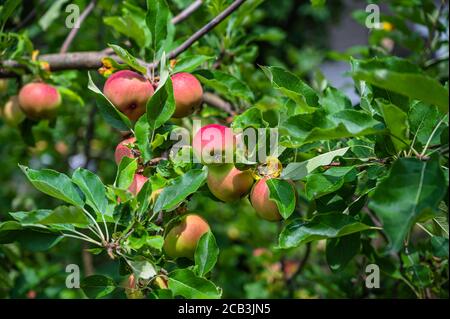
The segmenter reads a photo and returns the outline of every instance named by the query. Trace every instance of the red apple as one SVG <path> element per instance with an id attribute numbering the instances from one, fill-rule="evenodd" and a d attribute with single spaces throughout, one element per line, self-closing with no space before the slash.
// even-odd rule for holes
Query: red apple
<path id="1" fill-rule="evenodd" d="M 128 70 L 122 70 L 115 73 L 108 78 L 104 86 L 104 90 L 103 91 L 106 97 L 123 113 L 131 120 L 134 121 L 138 120 L 146 111 L 146 107 L 147 101 L 154 95 L 154 89 L 151 83 L 143 76 L 135 72 Z"/>

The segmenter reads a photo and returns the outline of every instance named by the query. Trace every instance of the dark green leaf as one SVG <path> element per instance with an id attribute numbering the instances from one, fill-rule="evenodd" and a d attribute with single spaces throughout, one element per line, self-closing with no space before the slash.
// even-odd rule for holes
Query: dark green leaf
<path id="1" fill-rule="evenodd" d="M 146 23 L 152 35 L 153 47 L 155 52 L 159 50 L 168 33 L 168 23 L 170 23 L 170 11 L 168 6 L 165 0 L 147 0 L 147 10 Z"/>
<path id="2" fill-rule="evenodd" d="M 164 210 L 171 210 L 175 208 L 189 195 L 197 191 L 199 187 L 203 185 L 206 179 L 207 175 L 207 169 L 193 169 L 182 175 L 174 179 L 169 186 L 166 186 L 158 197 L 154 207 L 154 212 L 158 212 Z"/>
<path id="3" fill-rule="evenodd" d="M 371 227 L 360 222 L 351 216 L 337 213 L 331 213 L 327 214 L 321 214 L 314 216 L 312 220 L 308 221 L 304 221 L 300 219 L 296 219 L 285 226 L 279 237 L 279 248 L 285 249 L 288 248 L 293 248 L 309 242 L 324 239 L 335 238 L 370 229 Z"/>
<path id="4" fill-rule="evenodd" d="M 329 266 L 332 271 L 340 271 L 345 268 L 348 263 L 352 260 L 354 256 L 358 254 L 360 250 L 360 233 L 355 233 L 350 235 L 337 238 L 329 239 L 327 240 L 326 251 L 326 256 L 327 262 Z"/>
<path id="5" fill-rule="evenodd" d="M 214 236 L 211 232 L 206 232 L 208 233 L 203 234 L 198 243 L 195 253 L 195 257 L 196 273 L 200 276 L 205 276 L 214 266 L 216 264 L 219 253 L 219 249 Z"/>
<path id="6" fill-rule="evenodd" d="M 116 289 L 116 285 L 113 279 L 102 275 L 93 275 L 87 277 L 83 279 L 81 283 L 81 287 L 86 296 L 90 298 L 95 298 L 95 299 L 104 297 L 109 294 L 110 294 Z"/>
<path id="7" fill-rule="evenodd" d="M 137 160 L 125 156 L 125 157 L 122 158 L 120 163 L 118 167 L 117 173 L 114 185 L 118 188 L 124 190 L 129 188 L 133 181 L 134 176 L 137 169 Z"/>
<path id="8" fill-rule="evenodd" d="M 435 158 L 428 161 L 423 161 L 413 158 L 401 158 L 394 163 L 391 169 L 388 177 L 379 183 L 373 194 L 372 199 L 369 203 L 369 208 L 373 210 L 381 220 L 383 225 L 383 229 L 390 241 L 390 250 L 398 251 L 403 246 L 403 242 L 407 234 L 418 219 L 424 214 L 437 209 L 438 204 L 443 198 L 446 193 L 447 185 L 445 176 L 440 167 L 439 160 Z"/>
<path id="9" fill-rule="evenodd" d="M 303 107 L 303 112 L 310 112 L 309 107 L 319 107 L 319 98 L 316 92 L 307 84 L 292 73 L 283 69 L 279 67 L 270 67 L 260 66 L 275 88 L 294 101 L 298 104 Z"/>
<path id="10" fill-rule="evenodd" d="M 447 89 L 436 80 L 428 76 L 422 72 L 417 67 L 402 59 L 394 57 L 370 60 L 363 61 L 357 60 L 352 60 L 352 69 L 353 75 L 356 79 L 365 81 L 382 88 L 398 93 L 402 94 L 410 98 L 420 100 L 424 102 L 436 105 L 439 109 L 441 113 L 448 113 L 449 101 L 449 94 Z"/>
<path id="11" fill-rule="evenodd" d="M 286 219 L 290 217 L 294 211 L 296 203 L 296 196 L 294 188 L 288 181 L 280 179 L 271 178 L 267 180 L 266 184 L 267 184 L 270 193 L 269 198 L 275 202 L 282 217 Z"/>
<path id="12" fill-rule="evenodd" d="M 187 269 L 178 269 L 169 274 L 168 286 L 172 291 L 174 296 L 180 296 L 184 297 L 188 299 L 217 299 L 221 297 L 221 293 L 217 287 L 210 281 L 200 277 L 197 277 L 191 270 Z"/>
<path id="13" fill-rule="evenodd" d="M 127 116 L 126 116 L 115 107 L 112 103 L 94 83 L 89 72 L 88 71 L 88 76 L 89 80 L 88 84 L 88 88 L 95 93 L 102 96 L 102 99 L 98 98 L 96 99 L 99 110 L 102 115 L 107 123 L 109 123 L 113 127 L 119 130 L 124 131 L 129 131 L 132 127 L 131 123 Z"/>

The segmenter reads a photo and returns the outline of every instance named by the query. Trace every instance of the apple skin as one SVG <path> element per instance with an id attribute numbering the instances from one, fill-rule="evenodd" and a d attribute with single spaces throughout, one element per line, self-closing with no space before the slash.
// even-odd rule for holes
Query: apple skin
<path id="1" fill-rule="evenodd" d="M 270 191 L 267 185 L 267 181 L 271 177 L 263 177 L 255 183 L 250 194 L 250 201 L 253 207 L 260 218 L 270 221 L 278 221 L 282 219 L 282 216 L 281 216 L 275 201 L 270 199 Z M 288 181 L 292 186 L 296 194 L 294 185 L 292 181 Z"/>
<path id="2" fill-rule="evenodd" d="M 33 83 L 29 83 L 22 87 L 18 96 L 20 107 L 27 117 L 36 120 L 53 118 L 56 114 L 58 109 L 61 104 L 61 97 L 56 88 L 48 84 L 39 82 L 35 82 Z"/>
<path id="3" fill-rule="evenodd" d="M 235 146 L 235 137 L 233 133 L 232 129 L 222 125 L 216 124 L 210 124 L 202 127 L 195 135 L 193 141 L 193 148 L 194 154 L 201 162 L 205 164 L 224 163 L 226 160 L 226 154 L 234 154 Z M 202 151 L 207 154 L 212 155 L 216 153 L 222 155 L 220 159 L 214 159 L 214 163 L 205 163 L 205 162 L 202 156 Z M 231 162 L 232 162 L 233 158 L 230 158 Z"/>
<path id="4" fill-rule="evenodd" d="M 154 95 L 154 89 L 151 83 L 143 76 L 135 72 L 128 70 L 121 70 L 110 76 L 105 83 L 103 91 L 106 97 L 123 113 L 132 121 L 137 121 L 146 111 L 146 107 L 147 101 Z"/>
<path id="5" fill-rule="evenodd" d="M 203 97 L 203 90 L 201 85 L 197 78 L 191 74 L 182 72 L 176 74 L 171 77 L 172 82 L 175 101 L 176 105 L 176 109 L 173 115 L 174 118 L 180 118 L 185 117 L 190 115 L 201 105 Z"/>
<path id="6" fill-rule="evenodd" d="M 140 191 L 145 183 L 148 179 L 148 178 L 141 174 L 135 174 L 133 179 L 132 183 L 128 189 L 132 194 L 136 196 Z"/>
<path id="7" fill-rule="evenodd" d="M 116 164 L 119 165 L 123 157 L 128 157 L 132 159 L 136 158 L 135 157 L 132 150 L 126 145 L 130 144 L 134 144 L 136 142 L 136 138 L 132 137 L 131 137 L 120 142 L 116 147 L 114 155 Z"/>
<path id="8" fill-rule="evenodd" d="M 210 230 L 208 223 L 201 217 L 195 214 L 189 214 L 182 216 L 178 224 L 170 229 L 165 238 L 163 249 L 168 257 L 174 258 L 187 257 L 185 258 L 193 259 L 198 242 L 202 235 Z"/>
<path id="9" fill-rule="evenodd" d="M 15 96 L 10 97 L 8 101 L 6 103 L 3 109 L 2 113 L 2 117 L 7 124 L 11 126 L 16 126 L 22 122 L 25 118 L 25 115 L 21 109 L 19 103 L 18 96 L 14 95 Z"/>
<path id="10" fill-rule="evenodd" d="M 233 164 L 226 164 L 222 165 L 208 166 L 207 185 L 212 194 L 219 199 L 225 202 L 232 202 L 240 199 L 249 193 L 254 182 L 254 179 L 250 171 L 241 171 L 235 168 Z"/>

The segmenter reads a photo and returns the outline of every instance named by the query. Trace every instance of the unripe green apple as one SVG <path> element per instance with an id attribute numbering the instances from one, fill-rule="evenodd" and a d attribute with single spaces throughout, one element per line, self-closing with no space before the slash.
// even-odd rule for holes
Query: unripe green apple
<path id="1" fill-rule="evenodd" d="M 16 95 L 11 97 L 10 98 L 6 103 L 3 109 L 2 113 L 2 117 L 6 123 L 12 126 L 16 126 L 22 122 L 25 118 L 25 115 L 21 109 L 19 105 L 18 97 Z"/>
<path id="2" fill-rule="evenodd" d="M 22 87 L 19 93 L 19 103 L 21 108 L 28 118 L 35 119 L 35 120 L 53 118 L 56 114 L 57 110 L 61 104 L 61 97 L 56 88 L 48 84 L 39 82 L 32 82 L 34 83 L 29 83 Z"/>
<path id="3" fill-rule="evenodd" d="M 227 159 L 227 155 L 231 154 L 230 162 L 233 162 L 233 155 L 235 148 L 235 137 L 231 128 L 217 124 L 210 124 L 202 127 L 195 135 L 193 141 L 193 147 L 194 155 L 201 160 L 203 164 L 225 163 Z M 206 155 L 214 156 L 219 154 L 220 158 L 214 158 L 212 162 L 207 161 Z"/>
<path id="4" fill-rule="evenodd" d="M 127 145 L 133 144 L 136 142 L 136 138 L 132 137 L 131 137 L 120 142 L 116 147 L 114 157 L 115 155 L 115 161 L 117 165 L 119 165 L 123 157 L 128 157 L 132 159 L 136 157 L 132 149 Z"/>
<path id="5" fill-rule="evenodd" d="M 203 91 L 202 87 L 200 83 L 195 76 L 188 73 L 177 73 L 171 77 L 173 88 L 174 96 L 176 105 L 176 109 L 173 115 L 174 118 L 180 118 L 185 117 L 190 115 L 201 105 L 203 96 Z"/>
<path id="6" fill-rule="evenodd" d="M 193 259 L 198 242 L 202 235 L 211 230 L 208 224 L 201 216 L 194 214 L 187 214 L 180 218 L 179 223 L 170 229 L 165 238 L 164 245 L 164 250 L 167 256 L 174 258 L 184 257 Z"/>
<path id="7" fill-rule="evenodd" d="M 148 178 L 141 174 L 135 174 L 133 179 L 132 183 L 128 189 L 132 194 L 136 196 L 140 191 L 145 183 L 148 179 Z"/>
<path id="8" fill-rule="evenodd" d="M 154 89 L 151 83 L 143 76 L 135 72 L 128 70 L 121 70 L 110 76 L 105 83 L 103 92 L 108 99 L 123 113 L 131 120 L 134 121 L 138 120 L 146 111 L 146 107 L 147 101 L 154 95 Z"/>
<path id="9" fill-rule="evenodd" d="M 213 195 L 225 202 L 232 202 L 238 200 L 249 193 L 254 182 L 254 179 L 250 171 L 241 171 L 235 168 L 233 164 L 224 164 L 222 165 L 216 165 L 208 167 L 207 185 Z"/>
<path id="10" fill-rule="evenodd" d="M 275 201 L 270 199 L 270 190 L 267 185 L 267 181 L 271 177 L 263 177 L 255 183 L 250 194 L 250 201 L 252 205 L 259 217 L 266 220 L 271 221 L 278 221 L 282 219 L 282 216 L 281 216 Z M 295 188 L 292 182 L 289 181 L 293 188 L 295 193 Z"/>

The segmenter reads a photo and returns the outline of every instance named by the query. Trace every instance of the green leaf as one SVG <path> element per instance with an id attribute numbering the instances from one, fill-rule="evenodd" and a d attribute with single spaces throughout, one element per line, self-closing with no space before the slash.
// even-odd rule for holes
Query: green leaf
<path id="1" fill-rule="evenodd" d="M 253 93 L 246 83 L 235 77 L 229 74 L 219 71 L 214 71 L 204 69 L 196 71 L 192 73 L 197 76 L 201 82 L 217 91 L 220 94 L 229 98 L 239 98 L 243 99 L 248 102 L 253 101 L 254 97 Z"/>
<path id="2" fill-rule="evenodd" d="M 308 199 L 316 199 L 327 194 L 333 193 L 339 189 L 347 182 L 351 182 L 355 180 L 357 172 L 353 166 L 347 167 L 333 167 L 329 169 L 322 173 L 315 173 L 307 176 L 306 181 L 305 192 Z"/>
<path id="3" fill-rule="evenodd" d="M 439 112 L 436 106 L 427 104 L 422 102 L 417 102 L 412 104 L 408 114 L 408 119 L 409 119 L 411 134 L 415 135 L 417 141 L 424 145 L 427 143 L 430 136 L 442 116 Z M 436 132 L 434 136 L 431 141 L 430 145 L 440 144 L 440 132 L 445 129 L 445 125 L 441 125 L 441 126 Z"/>
<path id="4" fill-rule="evenodd" d="M 352 104 L 349 98 L 342 92 L 332 87 L 327 87 L 321 100 L 321 104 L 323 109 L 328 113 L 332 114 L 346 109 L 352 108 Z"/>
<path id="5" fill-rule="evenodd" d="M 127 116 L 126 116 L 116 108 L 113 104 L 94 83 L 89 72 L 88 73 L 88 88 L 95 93 L 102 96 L 104 98 L 102 99 L 97 98 L 96 100 L 99 110 L 106 122 L 116 129 L 123 131 L 129 131 L 132 127 L 131 123 Z M 106 99 L 107 103 L 104 103 Z"/>
<path id="6" fill-rule="evenodd" d="M 282 170 L 281 178 L 285 179 L 296 180 L 301 180 L 312 172 L 316 169 L 321 166 L 329 165 L 336 157 L 345 155 L 349 148 L 350 147 L 346 147 L 319 155 L 306 161 L 298 163 L 290 163 Z"/>
<path id="7" fill-rule="evenodd" d="M 186 197 L 195 192 L 203 185 L 206 179 L 207 175 L 207 169 L 193 169 L 182 175 L 172 180 L 171 184 L 165 187 L 161 193 L 156 201 L 154 208 L 154 212 L 159 212 L 163 210 L 170 211 L 177 207 Z"/>
<path id="8" fill-rule="evenodd" d="M 61 9 L 62 7 L 69 0 L 55 0 L 57 1 L 53 1 L 52 5 L 50 7 L 43 16 L 39 19 L 38 23 L 40 27 L 41 27 L 43 31 L 46 31 L 51 24 L 59 17 L 62 11 Z"/>
<path id="9" fill-rule="evenodd" d="M 380 219 L 383 225 L 383 228 L 390 242 L 390 250 L 397 251 L 401 249 L 404 240 L 411 228 L 421 216 L 437 209 L 447 190 L 446 178 L 440 167 L 439 161 L 436 157 L 428 161 L 423 161 L 413 158 L 400 158 L 392 166 L 388 177 L 378 184 L 369 203 L 369 208 L 373 210 Z"/>
<path id="10" fill-rule="evenodd" d="M 365 81 L 376 86 L 404 95 L 412 99 L 417 99 L 430 104 L 436 105 L 439 109 L 441 113 L 448 114 L 449 100 L 449 95 L 448 90 L 435 79 L 428 76 L 415 66 L 405 60 L 394 57 L 389 58 L 366 60 L 352 60 L 352 72 L 354 78 Z"/>
<path id="11" fill-rule="evenodd" d="M 84 194 L 86 199 L 86 203 L 93 208 L 96 213 L 105 214 L 108 204 L 105 187 L 98 176 L 88 170 L 81 168 L 75 170 L 72 176 L 72 180 L 81 190 Z"/>
<path id="12" fill-rule="evenodd" d="M 432 248 L 433 255 L 440 258 L 448 258 L 449 256 L 449 239 L 444 237 L 433 236 L 430 240 Z"/>
<path id="13" fill-rule="evenodd" d="M 114 183 L 115 187 L 119 188 L 124 190 L 129 188 L 133 181 L 134 176 L 138 166 L 137 161 L 137 159 L 132 159 L 128 157 L 123 157 L 118 167 L 116 178 Z"/>
<path id="14" fill-rule="evenodd" d="M 113 279 L 102 275 L 93 275 L 87 277 L 83 279 L 80 286 L 88 298 L 95 298 L 95 299 L 104 297 L 112 293 L 116 289 L 116 285 Z"/>
<path id="15" fill-rule="evenodd" d="M 149 129 L 153 137 L 153 132 L 162 125 L 170 119 L 175 110 L 175 101 L 173 93 L 173 88 L 171 79 L 168 77 L 164 83 L 160 83 L 160 85 L 152 97 L 147 103 L 146 110 L 147 108 L 147 121 L 149 125 Z"/>
<path id="16" fill-rule="evenodd" d="M 215 238 L 212 232 L 208 232 L 203 234 L 200 239 L 197 245 L 194 258 L 195 259 L 196 273 L 200 276 L 205 276 L 208 272 L 212 270 L 217 261 L 219 253 L 219 249 L 216 242 Z"/>
<path id="17" fill-rule="evenodd" d="M 147 280 L 153 278 L 157 273 L 153 264 L 146 260 L 138 260 L 136 261 L 129 261 L 129 265 L 138 278 L 143 278 L 141 279 Z"/>
<path id="18" fill-rule="evenodd" d="M 60 206 L 55 209 L 47 216 L 39 221 L 39 223 L 44 225 L 59 224 L 72 224 L 78 226 L 76 227 L 81 227 L 89 225 L 89 221 L 86 216 L 81 209 L 76 207 L 70 206 Z"/>
<path id="19" fill-rule="evenodd" d="M 139 203 L 139 207 L 137 211 L 140 216 L 144 215 L 148 209 L 150 204 L 150 199 L 152 192 L 152 187 L 150 179 L 144 183 L 144 184 L 139 192 L 137 196 L 137 202 Z"/>
<path id="20" fill-rule="evenodd" d="M 8 221 L 6 222 L 0 223 L 0 244 L 5 244 L 14 242 L 18 242 L 26 249 L 33 251 L 46 251 L 56 245 L 64 237 L 52 233 L 37 231 L 29 229 L 24 229 L 18 222 L 12 221 Z"/>
<path id="21" fill-rule="evenodd" d="M 143 114 L 136 123 L 134 129 L 135 136 L 136 140 L 136 145 L 137 145 L 144 163 L 148 162 L 151 158 L 152 154 L 151 153 L 149 138 L 150 140 L 150 127 L 147 120 L 147 114 Z"/>
<path id="22" fill-rule="evenodd" d="M 273 86 L 286 96 L 296 102 L 300 107 L 301 105 L 303 113 L 307 113 L 311 112 L 310 107 L 319 107 L 319 98 L 316 92 L 307 84 L 299 78 L 294 74 L 280 67 L 270 67 L 260 66 L 264 72 L 271 82 Z"/>
<path id="23" fill-rule="evenodd" d="M 407 149 L 409 149 L 409 127 L 408 116 L 403 110 L 396 106 L 390 103 L 387 103 L 377 100 L 379 106 L 382 112 L 383 117 L 387 127 L 390 131 L 391 137 L 392 142 L 397 152 Z"/>
<path id="24" fill-rule="evenodd" d="M 177 63 L 173 69 L 173 73 L 186 72 L 193 72 L 195 69 L 204 64 L 208 61 L 213 59 L 215 58 L 211 56 L 199 55 L 185 55 L 177 59 Z"/>
<path id="25" fill-rule="evenodd" d="M 164 41 L 167 36 L 168 32 L 168 24 L 172 22 L 170 22 L 170 11 L 168 6 L 165 0 L 147 0 L 147 8 L 146 23 L 152 35 L 153 47 L 156 53 L 161 47 L 162 42 Z"/>
<path id="26" fill-rule="evenodd" d="M 296 196 L 294 188 L 288 181 L 279 179 L 272 178 L 268 179 L 266 183 L 269 189 L 269 198 L 275 201 L 279 211 L 282 217 L 286 219 L 290 217 L 294 211 L 296 203 Z"/>
<path id="27" fill-rule="evenodd" d="M 374 119 L 368 114 L 364 112 L 351 109 L 346 110 L 327 115 L 322 109 L 309 114 L 299 114 L 288 118 L 282 122 L 279 128 L 280 140 L 281 145 L 292 148 L 299 147 L 305 144 L 313 142 L 368 135 L 384 133 L 384 128 L 382 124 Z"/>
<path id="28" fill-rule="evenodd" d="M 69 177 L 61 173 L 49 169 L 35 170 L 29 168 L 25 166 L 19 165 L 26 176 L 36 189 L 48 195 L 64 201 L 73 205 L 80 207 L 84 207 L 84 201 L 75 185 L 72 182 Z"/>
<path id="29" fill-rule="evenodd" d="M 116 54 L 129 66 L 135 70 L 143 74 L 146 74 L 147 70 L 145 66 L 143 65 L 133 56 L 125 49 L 117 45 L 111 44 L 107 45 L 113 49 Z"/>
<path id="30" fill-rule="evenodd" d="M 332 271 L 340 271 L 344 269 L 347 265 L 360 251 L 361 246 L 360 235 L 359 233 L 355 233 L 350 235 L 344 236 L 337 238 L 328 239 L 326 246 L 326 256 L 327 262 L 329 266 Z"/>
<path id="31" fill-rule="evenodd" d="M 134 5 L 127 1 L 128 2 L 122 2 L 122 12 L 121 16 L 116 16 L 106 17 L 102 20 L 106 25 L 110 26 L 120 33 L 127 37 L 133 39 L 137 43 L 138 47 L 146 47 L 146 48 L 150 45 L 152 36 L 146 24 L 145 20 L 146 16 L 146 12 L 141 8 Z"/>
<path id="32" fill-rule="evenodd" d="M 239 128 L 244 129 L 249 127 L 258 128 L 264 128 L 269 126 L 269 123 L 264 120 L 262 115 L 261 110 L 255 107 L 253 107 L 246 110 L 242 113 L 241 114 L 234 117 L 233 122 L 231 125 L 232 128 Z"/>
<path id="33" fill-rule="evenodd" d="M 371 227 L 360 222 L 351 216 L 338 213 L 331 213 L 327 214 L 320 214 L 315 216 L 309 221 L 304 221 L 300 219 L 295 219 L 284 227 L 279 237 L 279 248 L 285 249 L 297 247 L 308 242 L 324 239 L 335 238 L 371 229 Z"/>
<path id="34" fill-rule="evenodd" d="M 210 281 L 200 277 L 197 277 L 191 270 L 187 269 L 178 269 L 169 274 L 168 285 L 172 291 L 174 296 L 181 296 L 188 299 L 217 299 L 221 297 L 221 293 L 217 287 Z"/>
<path id="35" fill-rule="evenodd" d="M 61 94 L 63 101 L 66 99 L 77 103 L 81 106 L 83 106 L 86 104 L 85 103 L 82 97 L 75 92 L 70 89 L 66 87 L 60 86 L 57 87 L 59 93 Z"/>

